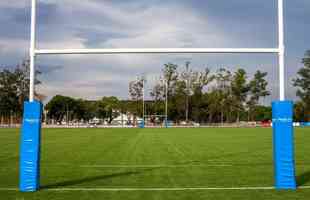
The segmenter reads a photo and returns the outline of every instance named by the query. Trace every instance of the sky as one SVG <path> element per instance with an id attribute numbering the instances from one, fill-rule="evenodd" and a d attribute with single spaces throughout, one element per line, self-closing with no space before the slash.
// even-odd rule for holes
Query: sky
<path id="1" fill-rule="evenodd" d="M 36 48 L 43 48 L 145 48 L 181 48 L 186 47 L 201 48 L 205 47 L 244 48 L 277 48 L 277 0 L 271 0 L 128 0 L 85 0 L 81 1 L 71 0 L 38 0 Z M 188 54 L 122 55 L 44 55 L 36 57 L 36 66 L 42 73 L 39 78 L 43 84 L 37 87 L 38 92 L 45 94 L 49 99 L 56 94 L 66 95 L 78 98 L 95 99 L 113 95 L 123 99 L 128 99 L 128 82 L 143 74 L 148 78 L 147 92 L 158 78 L 165 63 L 171 62 L 179 65 L 180 70 L 184 69 L 185 61 L 190 61 L 193 70 L 202 70 L 207 67 L 214 72 L 222 66 L 232 71 L 240 67 L 247 70 L 250 79 L 257 69 L 268 72 L 269 88 L 272 95 L 263 101 L 267 104 L 279 98 L 278 83 L 278 66 L 277 55 L 255 54 L 198 54 L 194 55 Z M 12 69 L 29 55 L 30 35 L 30 0 L 0 0 L 0 70 L 6 68 Z M 286 55 L 286 98 L 296 100 L 296 91 L 292 84 L 292 80 L 302 65 L 301 61 L 306 50 L 310 49 L 310 0 L 285 0 L 285 33 Z"/>

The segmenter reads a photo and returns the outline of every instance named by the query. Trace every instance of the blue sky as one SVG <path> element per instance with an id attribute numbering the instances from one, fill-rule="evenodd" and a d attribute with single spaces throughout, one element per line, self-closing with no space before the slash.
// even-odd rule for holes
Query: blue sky
<path id="1" fill-rule="evenodd" d="M 71 0 L 38 0 L 38 15 L 37 48 L 79 48 L 162 47 L 277 47 L 277 0 L 235 0 L 231 1 L 223 0 L 133 0 L 129 1 L 119 0 L 85 0 L 81 1 Z M 37 58 L 37 65 L 43 73 L 40 78 L 44 83 L 37 89 L 50 97 L 56 94 L 60 94 L 91 99 L 95 99 L 105 96 L 113 95 L 123 98 L 128 98 L 128 82 L 135 79 L 137 75 L 146 74 L 149 79 L 149 88 L 161 71 L 163 64 L 169 62 L 178 63 L 182 69 L 186 61 L 190 61 L 193 68 L 200 71 L 207 66 L 214 71 L 222 66 L 232 70 L 242 67 L 249 71 L 249 78 L 258 69 L 268 72 L 269 87 L 273 94 L 264 102 L 269 103 L 271 99 L 278 98 L 278 78 L 277 57 L 273 55 L 251 55 L 99 55 L 41 56 Z M 14 66 L 28 55 L 30 32 L 30 0 L 13 1 L 9 0 L 0 0 L 0 7 L 0 68 Z M 310 0 L 285 0 L 285 35 L 287 52 L 286 59 L 287 98 L 296 99 L 294 88 L 290 85 L 298 70 L 302 66 L 301 60 L 306 50 L 310 48 Z"/>

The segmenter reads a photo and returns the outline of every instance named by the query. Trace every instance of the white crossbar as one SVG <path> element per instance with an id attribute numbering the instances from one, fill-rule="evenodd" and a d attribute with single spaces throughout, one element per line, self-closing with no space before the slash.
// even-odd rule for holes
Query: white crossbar
<path id="1" fill-rule="evenodd" d="M 35 54 L 37 55 L 48 54 L 132 54 L 130 53 L 139 54 L 152 54 L 163 53 L 167 54 L 168 53 L 278 53 L 281 51 L 277 48 L 117 48 L 111 49 L 39 49 L 35 50 Z"/>

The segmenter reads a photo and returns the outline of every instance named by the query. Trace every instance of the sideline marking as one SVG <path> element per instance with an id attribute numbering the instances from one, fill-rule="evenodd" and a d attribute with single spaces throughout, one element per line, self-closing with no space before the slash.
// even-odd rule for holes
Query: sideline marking
<path id="1" fill-rule="evenodd" d="M 228 164 L 202 164 L 200 165 L 81 165 L 78 167 L 87 168 L 178 168 L 195 167 L 231 167 L 234 165 Z"/>

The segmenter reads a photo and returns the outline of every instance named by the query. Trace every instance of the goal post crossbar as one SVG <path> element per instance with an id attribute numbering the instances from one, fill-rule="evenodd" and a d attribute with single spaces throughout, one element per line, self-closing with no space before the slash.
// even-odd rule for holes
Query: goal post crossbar
<path id="1" fill-rule="evenodd" d="M 101 49 L 35 49 L 34 51 L 35 55 L 56 54 L 157 54 L 184 53 L 190 54 L 205 53 L 279 53 L 281 49 L 277 48 L 105 48 Z"/>

